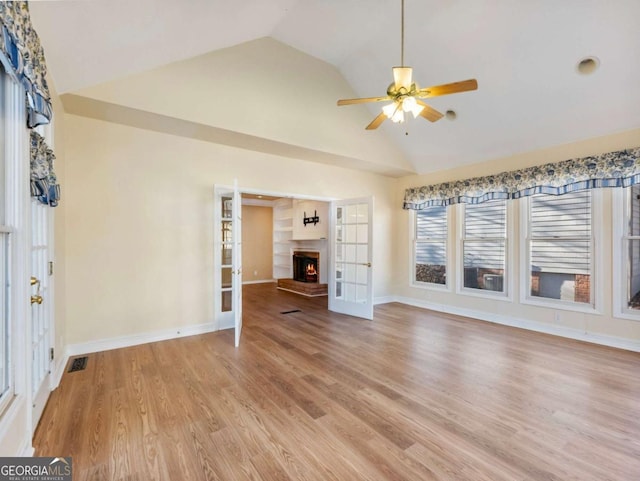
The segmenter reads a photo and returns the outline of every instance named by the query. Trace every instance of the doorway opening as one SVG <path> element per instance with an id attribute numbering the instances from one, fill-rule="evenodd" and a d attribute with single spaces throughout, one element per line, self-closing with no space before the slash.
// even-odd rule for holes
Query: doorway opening
<path id="1" fill-rule="evenodd" d="M 373 302 L 371 250 L 373 197 L 345 200 L 320 199 L 307 196 L 289 195 L 238 188 L 237 183 L 234 187 L 218 186 L 214 188 L 216 203 L 214 219 L 215 266 L 214 287 L 217 329 L 235 328 L 235 345 L 239 345 L 242 326 L 242 285 L 248 283 L 276 282 L 276 287 L 310 297 L 327 296 L 327 310 L 369 319 L 373 319 Z M 247 253 L 253 253 L 254 248 L 247 249 L 256 236 L 256 232 L 251 232 L 248 212 L 256 207 L 270 213 L 270 238 L 271 252 L 257 257 L 272 259 L 270 275 L 255 279 L 260 270 L 249 264 Z M 230 302 L 220 302 L 225 296 Z M 232 261 L 230 265 L 225 264 L 225 259 Z"/>

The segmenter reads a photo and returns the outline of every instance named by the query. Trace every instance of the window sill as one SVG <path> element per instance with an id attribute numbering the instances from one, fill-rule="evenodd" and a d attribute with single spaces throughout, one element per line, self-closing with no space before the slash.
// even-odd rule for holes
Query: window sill
<path id="1" fill-rule="evenodd" d="M 410 287 L 418 288 L 420 289 L 437 291 L 442 292 L 452 292 L 448 285 L 437 284 L 433 283 L 430 283 L 415 281 L 410 282 Z"/>
<path id="2" fill-rule="evenodd" d="M 513 302 L 513 298 L 504 292 L 494 291 L 485 289 L 461 288 L 456 291 L 456 294 L 461 295 L 492 300 L 511 302 Z"/>
<path id="3" fill-rule="evenodd" d="M 613 315 L 614 318 L 621 319 L 629 320 L 633 321 L 640 322 L 640 310 L 638 311 L 630 311 L 624 310 L 626 311 L 615 311 Z"/>
<path id="4" fill-rule="evenodd" d="M 571 311 L 598 315 L 602 315 L 602 312 L 590 304 L 584 304 L 567 301 L 558 300 L 543 298 L 540 300 L 536 298 L 526 297 L 520 301 L 520 304 L 557 310 Z"/>

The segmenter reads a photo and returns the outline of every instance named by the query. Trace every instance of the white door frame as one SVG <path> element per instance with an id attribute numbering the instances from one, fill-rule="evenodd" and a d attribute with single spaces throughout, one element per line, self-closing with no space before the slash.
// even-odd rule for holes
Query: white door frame
<path id="1" fill-rule="evenodd" d="M 341 199 L 313 196 L 302 194 L 290 194 L 274 191 L 238 187 L 236 182 L 235 186 L 214 185 L 215 210 L 214 217 L 214 268 L 215 272 L 214 281 L 214 308 L 216 315 L 217 329 L 236 327 L 236 346 L 238 345 L 241 326 L 235 318 L 233 325 L 220 325 L 219 306 L 218 296 L 221 286 L 220 271 L 221 261 L 219 255 L 221 220 L 221 214 L 218 210 L 218 199 L 223 193 L 230 194 L 237 193 L 239 202 L 241 194 L 250 194 L 306 200 L 314 200 L 328 202 L 339 202 Z M 369 235 L 368 240 L 369 246 L 368 261 L 369 265 L 368 284 L 370 302 L 367 303 L 366 309 L 355 312 L 346 312 L 340 308 L 335 311 L 371 319 L 373 318 L 373 276 L 371 263 L 373 256 L 373 232 L 372 227 L 374 203 L 373 196 L 354 199 L 342 199 L 346 201 L 359 201 L 368 202 L 370 210 Z M 329 258 L 328 265 L 332 266 L 334 258 L 334 241 L 335 221 L 332 204 L 329 217 L 332 235 L 328 241 L 327 250 Z M 329 296 L 331 296 L 331 285 L 335 291 L 335 274 L 330 266 L 329 277 L 330 291 Z M 234 283 L 241 282 L 241 277 L 234 277 Z M 241 264 L 241 258 L 239 262 L 234 261 L 234 269 Z M 237 307 L 241 315 L 241 306 Z M 241 223 L 240 219 L 233 220 Z M 234 258 L 236 249 L 234 248 Z M 242 302 L 240 297 L 239 302 Z"/>
<path id="2" fill-rule="evenodd" d="M 222 215 L 219 200 L 224 194 L 232 197 L 235 191 L 238 195 L 238 202 L 240 203 L 242 194 L 249 194 L 306 200 L 313 200 L 325 202 L 330 202 L 337 199 L 302 194 L 284 193 L 275 191 L 238 187 L 236 182 L 235 185 L 214 184 L 214 210 L 213 235 L 214 245 L 213 249 L 214 261 L 214 288 L 213 297 L 215 326 L 215 330 L 237 328 L 236 347 L 239 342 L 239 336 L 242 326 L 241 319 L 237 319 L 234 314 L 236 311 L 235 306 L 229 315 L 221 311 L 220 299 L 219 299 L 222 287 L 221 272 L 221 247 L 222 241 L 221 237 Z M 234 277 L 233 285 L 239 284 L 238 288 L 242 289 L 242 273 L 234 271 L 241 271 L 242 259 L 234 259 L 233 265 Z M 242 297 L 239 292 L 237 296 L 233 295 L 234 306 L 242 302 Z M 240 304 L 237 315 L 241 316 L 242 309 Z M 328 254 L 330 259 L 330 243 L 328 242 Z M 233 218 L 234 222 L 241 222 L 241 219 Z M 236 254 L 236 246 L 234 246 L 233 254 L 234 258 Z M 241 233 L 241 224 L 236 232 Z M 240 255 L 242 250 L 238 249 Z M 236 230 L 234 225 L 234 235 Z"/>

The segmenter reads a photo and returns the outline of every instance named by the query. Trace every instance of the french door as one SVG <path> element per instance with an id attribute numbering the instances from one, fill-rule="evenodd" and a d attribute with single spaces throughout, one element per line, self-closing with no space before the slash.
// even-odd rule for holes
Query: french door
<path id="1" fill-rule="evenodd" d="M 235 347 L 239 346 L 242 327 L 242 249 L 241 235 L 242 219 L 241 200 L 237 185 L 232 188 L 219 186 L 214 186 L 216 213 L 214 221 L 215 267 L 215 280 L 214 284 L 215 296 L 214 307 L 218 329 L 235 328 Z"/>
<path id="2" fill-rule="evenodd" d="M 328 304 L 329 310 L 373 320 L 372 239 L 373 197 L 336 201 L 332 202 L 331 243 L 329 287 L 329 295 Z"/>
<path id="3" fill-rule="evenodd" d="M 35 430 L 51 390 L 51 375 L 53 363 L 52 297 L 50 278 L 50 270 L 51 208 L 32 199 L 31 204 L 31 331 L 32 365 L 32 403 L 33 413 L 32 429 Z"/>

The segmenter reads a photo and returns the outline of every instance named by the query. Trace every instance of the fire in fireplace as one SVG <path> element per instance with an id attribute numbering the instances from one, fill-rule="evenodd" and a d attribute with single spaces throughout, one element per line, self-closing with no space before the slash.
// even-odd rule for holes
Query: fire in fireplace
<path id="1" fill-rule="evenodd" d="M 297 251 L 293 252 L 293 268 L 294 280 L 303 282 L 314 283 L 319 283 L 319 252 Z"/>

